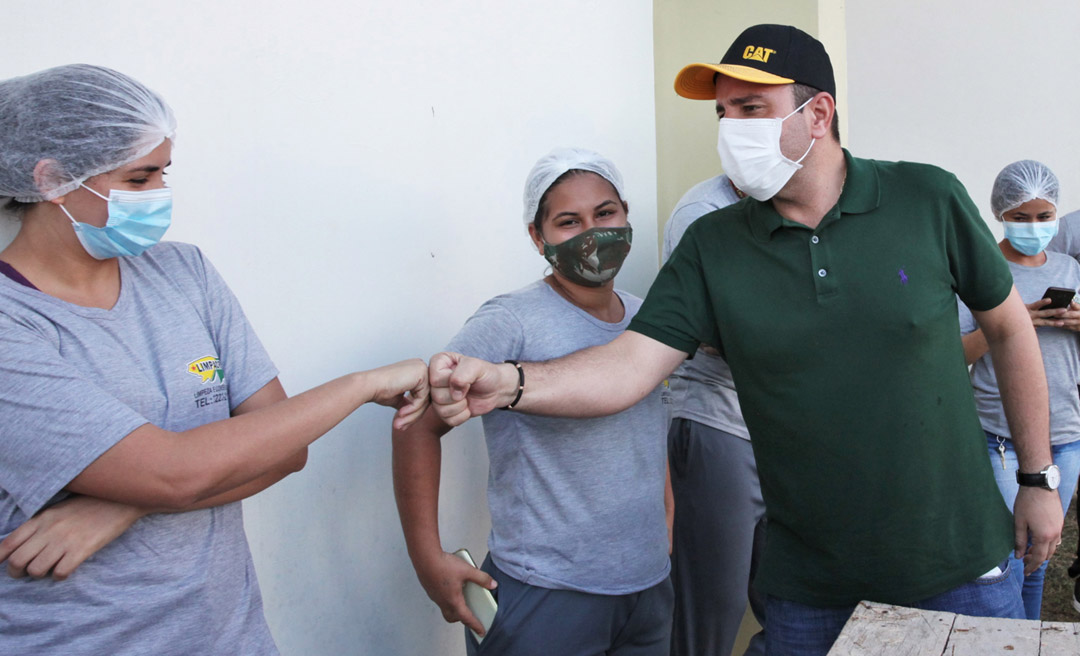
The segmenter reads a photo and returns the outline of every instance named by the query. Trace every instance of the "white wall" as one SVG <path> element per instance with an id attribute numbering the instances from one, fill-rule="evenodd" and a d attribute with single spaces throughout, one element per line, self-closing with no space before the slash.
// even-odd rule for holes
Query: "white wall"
<path id="1" fill-rule="evenodd" d="M 847 25 L 850 146 L 854 154 L 880 159 L 930 162 L 956 173 L 999 238 L 1003 235 L 988 206 L 994 176 L 1008 163 L 1021 159 L 1038 159 L 1054 169 L 1062 185 L 1061 211 L 1080 209 L 1080 132 L 1076 118 L 1080 95 L 1076 72 L 1080 56 L 1080 3 L 1057 0 L 1028 0 L 1022 3 L 997 0 L 889 0 L 885 2 L 847 2 Z"/>
<path id="2" fill-rule="evenodd" d="M 167 238 L 200 244 L 228 280 L 281 370 L 285 387 L 294 394 L 339 374 L 438 351 L 483 300 L 539 278 L 546 263 L 530 249 L 521 221 L 521 188 L 532 162 L 556 145 L 580 145 L 604 152 L 622 168 L 627 184 L 636 244 L 619 285 L 642 295 L 656 271 L 656 157 L 653 104 L 651 0 L 472 0 L 352 2 L 326 0 L 153 3 L 7 0 L 0 79 L 74 61 L 107 65 L 132 75 L 162 93 L 175 109 L 181 125 L 169 182 L 176 190 L 174 225 Z M 313 447 L 307 469 L 245 504 L 248 531 L 272 629 L 284 654 L 463 654 L 461 630 L 445 624 L 416 581 L 406 555 L 391 491 L 389 410 L 364 407 Z M 446 437 L 441 519 L 445 548 L 467 547 L 482 557 L 488 524 L 484 491 L 488 461 L 476 421 Z M 4 225 L 0 246 L 12 235 Z"/>

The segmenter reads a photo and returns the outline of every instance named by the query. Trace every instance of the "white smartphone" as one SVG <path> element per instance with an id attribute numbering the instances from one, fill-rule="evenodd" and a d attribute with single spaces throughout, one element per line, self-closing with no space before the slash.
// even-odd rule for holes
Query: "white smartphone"
<path id="1" fill-rule="evenodd" d="M 464 588 L 464 598 L 469 609 L 482 625 L 485 632 L 489 631 L 497 610 L 497 603 L 489 590 L 474 582 L 466 581 Z M 467 549 L 462 548 L 454 552 L 455 556 L 459 557 L 473 567 L 477 567 Z M 478 643 L 483 642 L 483 637 L 470 629 Z"/>

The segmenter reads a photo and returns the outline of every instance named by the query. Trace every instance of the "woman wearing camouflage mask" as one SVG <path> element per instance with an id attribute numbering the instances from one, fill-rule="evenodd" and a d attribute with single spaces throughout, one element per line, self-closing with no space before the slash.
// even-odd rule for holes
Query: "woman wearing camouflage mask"
<path id="1" fill-rule="evenodd" d="M 669 579 L 668 534 L 665 524 L 666 418 L 657 390 L 626 411 L 604 418 L 568 419 L 522 415 L 509 407 L 482 419 L 490 461 L 488 496 L 492 522 L 488 557 L 479 570 L 443 551 L 438 530 L 437 511 L 442 436 L 451 430 L 431 411 L 412 428 L 394 434 L 395 491 L 410 556 L 422 585 L 450 623 L 459 621 L 479 633 L 484 628 L 465 604 L 461 586 L 469 580 L 489 588 L 497 597 L 498 611 L 482 643 L 466 632 L 469 654 L 654 655 L 668 654 L 673 596 Z M 614 288 L 614 279 L 630 249 L 631 234 L 621 176 L 608 159 L 581 149 L 562 149 L 539 160 L 529 175 L 525 191 L 525 219 L 534 248 L 553 268 L 543 280 L 486 302 L 450 343 L 449 350 L 494 361 L 546 360 L 611 340 L 623 332 L 641 301 Z"/>

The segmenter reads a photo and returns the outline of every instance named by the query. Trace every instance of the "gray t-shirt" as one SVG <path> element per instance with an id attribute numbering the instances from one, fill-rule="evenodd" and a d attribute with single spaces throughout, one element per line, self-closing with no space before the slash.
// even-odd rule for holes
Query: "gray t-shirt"
<path id="1" fill-rule="evenodd" d="M 195 246 L 163 242 L 140 256 L 120 258 L 121 293 L 112 310 L 73 305 L 0 276 L 0 449 L 0 537 L 8 534 L 39 510 L 68 496 L 62 489 L 95 459 L 139 426 L 149 423 L 170 431 L 182 431 L 229 417 L 232 410 L 278 374 L 224 281 Z M 240 502 L 219 507 L 182 513 L 147 515 L 87 560 L 65 581 L 0 578 L 0 654 L 120 655 L 277 654 L 263 615 L 261 598 L 243 527 Z"/>
<path id="2" fill-rule="evenodd" d="M 1063 253 L 1076 259 L 1080 259 L 1080 211 L 1074 211 L 1059 218 L 1059 227 L 1057 233 L 1047 246 L 1048 251 Z"/>
<path id="3" fill-rule="evenodd" d="M 670 571 L 664 503 L 666 455 L 666 419 L 657 390 L 630 408 L 609 417 L 576 419 L 537 416 L 499 409 L 482 417 L 490 461 L 488 496 L 492 525 L 488 548 L 495 564 L 511 576 L 533 586 L 601 594 L 626 594 L 641 591 L 662 581 Z M 447 349 L 491 361 L 545 361 L 588 347 L 607 343 L 622 333 L 642 302 L 637 297 L 617 291 L 627 312 L 619 323 L 603 322 L 562 298 L 541 280 L 520 290 L 490 299 L 468 320 Z"/>
<path id="4" fill-rule="evenodd" d="M 1049 390 L 1050 423 L 1051 443 L 1057 445 L 1080 440 L 1080 398 L 1077 393 L 1077 386 L 1080 381 L 1080 333 L 1060 328 L 1043 326 L 1036 328 Z M 1040 300 L 1049 286 L 1080 289 L 1080 265 L 1076 260 L 1059 253 L 1047 251 L 1047 261 L 1039 267 L 1029 267 L 1008 261 L 1018 293 L 1025 304 Z M 991 358 L 988 352 L 973 364 L 971 372 L 972 383 L 981 424 L 984 430 L 1007 438 L 1011 437 L 1006 420 Z M 958 305 L 961 334 L 973 332 L 977 326 L 969 309 L 958 299 Z"/>
<path id="5" fill-rule="evenodd" d="M 684 362 L 668 379 L 663 396 L 663 400 L 673 418 L 685 418 L 746 439 L 750 439 L 740 408 L 730 370 L 723 358 L 699 349 L 692 358 Z M 662 257 L 665 263 L 689 226 L 701 216 L 740 201 L 726 175 L 720 175 L 699 183 L 686 192 L 675 208 L 665 228 Z"/>

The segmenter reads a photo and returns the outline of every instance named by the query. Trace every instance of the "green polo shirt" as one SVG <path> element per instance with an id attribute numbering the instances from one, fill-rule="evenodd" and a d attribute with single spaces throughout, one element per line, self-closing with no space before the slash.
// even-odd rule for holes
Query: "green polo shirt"
<path id="1" fill-rule="evenodd" d="M 962 185 L 953 175 L 933 166 L 857 159 L 845 151 L 848 177 L 839 201 L 814 230 L 781 217 L 770 205 L 749 198 L 700 218 L 689 228 L 628 328 L 692 355 L 701 342 L 721 348 L 730 366 L 756 456 L 768 520 L 767 545 L 756 583 L 768 594 L 814 606 L 849 605 L 865 599 L 898 605 L 918 601 L 972 580 L 998 565 L 1012 548 L 1012 518 L 995 483 L 975 407 L 960 340 L 955 295 L 976 311 L 997 307 L 1011 291 L 1012 276 L 989 231 Z"/>

